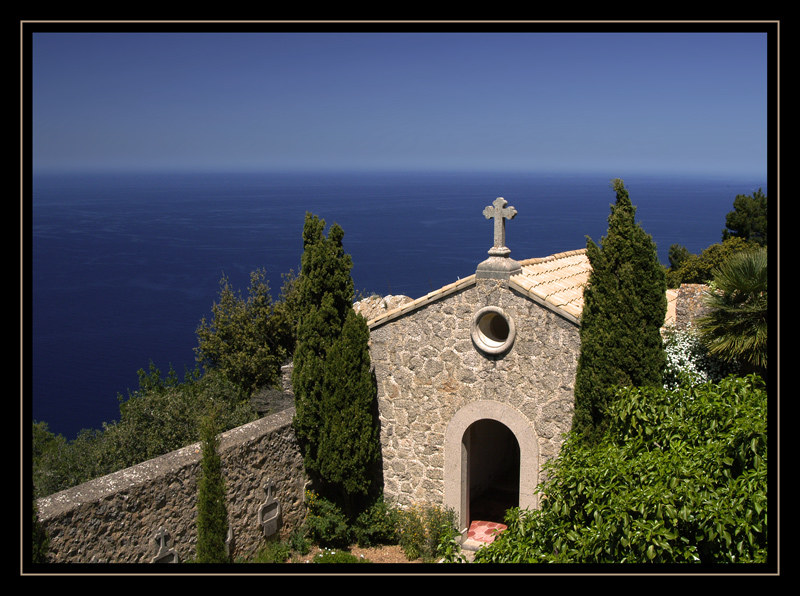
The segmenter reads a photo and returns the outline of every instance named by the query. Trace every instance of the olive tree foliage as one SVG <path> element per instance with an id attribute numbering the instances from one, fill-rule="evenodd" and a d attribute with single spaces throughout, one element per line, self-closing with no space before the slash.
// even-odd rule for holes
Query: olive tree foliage
<path id="1" fill-rule="evenodd" d="M 671 245 L 670 250 L 670 268 L 666 271 L 668 287 L 676 288 L 683 284 L 709 284 L 713 279 L 715 270 L 722 266 L 732 256 L 739 253 L 757 251 L 761 246 L 751 241 L 735 236 L 730 236 L 720 243 L 712 244 L 698 254 L 692 254 L 678 245 Z"/>
<path id="2" fill-rule="evenodd" d="M 231 287 L 227 276 L 223 275 L 220 281 L 219 300 L 212 305 L 212 318 L 209 322 L 204 316 L 196 331 L 198 345 L 195 349 L 197 360 L 208 369 L 216 369 L 226 378 L 251 393 L 258 388 L 275 386 L 280 378 L 280 367 L 288 356 L 282 344 L 278 319 L 273 317 L 274 307 L 264 269 L 257 269 L 251 273 L 247 299 Z"/>
<path id="3" fill-rule="evenodd" d="M 769 561 L 767 417 L 767 394 L 760 376 L 728 377 L 717 383 L 708 383 L 677 389 L 624 387 L 608 408 L 609 426 L 601 441 L 593 447 L 570 436 L 557 457 L 548 463 L 547 480 L 538 488 L 542 494 L 540 510 L 509 510 L 506 517 L 508 529 L 475 556 L 475 562 L 515 563 L 765 563 Z"/>
<path id="4" fill-rule="evenodd" d="M 605 410 L 617 386 L 661 386 L 666 360 L 660 331 L 666 316 L 666 286 L 664 272 L 658 260 L 656 246 L 652 239 L 635 221 L 635 209 L 622 180 L 616 179 L 611 182 L 617 196 L 608 219 L 608 232 L 599 246 L 587 238 L 587 253 L 592 269 L 584 295 L 584 305 L 580 326 L 581 348 L 575 382 L 575 413 L 572 430 L 590 440 L 602 432 L 605 422 Z"/>

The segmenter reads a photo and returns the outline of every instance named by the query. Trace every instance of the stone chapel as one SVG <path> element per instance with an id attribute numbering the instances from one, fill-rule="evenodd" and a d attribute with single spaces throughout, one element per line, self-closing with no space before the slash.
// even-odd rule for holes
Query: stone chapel
<path id="1" fill-rule="evenodd" d="M 503 511 L 512 506 L 537 508 L 535 489 L 542 478 L 543 464 L 558 453 L 564 434 L 570 430 L 574 406 L 573 389 L 580 349 L 579 326 L 583 303 L 583 289 L 592 270 L 584 249 L 519 261 L 512 260 L 505 241 L 505 225 L 517 212 L 499 197 L 482 212 L 487 219 L 493 219 L 494 243 L 486 260 L 477 265 L 475 273 L 417 299 L 403 298 L 399 306 L 366 314 L 370 331 L 370 352 L 377 382 L 385 496 L 402 504 L 437 503 L 455 510 L 460 529 L 467 529 L 473 519 L 502 519 Z M 674 316 L 675 290 L 668 294 L 668 319 Z"/>

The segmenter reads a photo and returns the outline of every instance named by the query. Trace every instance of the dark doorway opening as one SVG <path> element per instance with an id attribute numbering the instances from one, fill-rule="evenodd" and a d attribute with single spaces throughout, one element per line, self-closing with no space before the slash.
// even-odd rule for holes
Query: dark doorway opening
<path id="1" fill-rule="evenodd" d="M 469 428 L 468 474 L 469 482 L 469 523 L 476 520 L 499 522 L 503 522 L 506 510 L 519 505 L 520 461 L 520 451 L 518 442 L 512 431 L 503 424 L 495 420 L 483 419 L 475 422 Z"/>

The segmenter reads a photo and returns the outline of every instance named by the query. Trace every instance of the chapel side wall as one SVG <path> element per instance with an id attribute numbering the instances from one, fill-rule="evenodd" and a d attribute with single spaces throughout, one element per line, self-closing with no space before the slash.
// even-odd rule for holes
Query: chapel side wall
<path id="1" fill-rule="evenodd" d="M 467 404 L 487 400 L 500 402 L 512 407 L 533 425 L 538 443 L 539 476 L 543 464 L 558 453 L 565 433 L 569 431 L 574 409 L 573 389 L 580 344 L 578 329 L 576 325 L 509 288 L 506 283 L 479 280 L 472 286 L 371 329 L 371 357 L 377 377 L 385 495 L 405 505 L 425 502 L 443 504 L 445 479 L 444 460 L 445 435 L 449 421 Z M 475 312 L 485 306 L 499 306 L 513 319 L 516 325 L 516 340 L 508 353 L 499 357 L 486 357 L 474 347 L 471 337 L 471 322 Z"/>
<path id="2" fill-rule="evenodd" d="M 49 560 L 56 563 L 149 563 L 158 551 L 152 535 L 162 526 L 171 538 L 168 546 L 183 562 L 196 556 L 196 520 L 197 482 L 202 454 L 198 443 L 148 461 L 37 500 L 39 516 L 50 538 Z M 219 448 L 226 484 L 229 519 L 233 532 L 233 556 L 250 554 L 263 544 L 265 534 L 257 519 L 260 507 L 266 500 L 265 486 L 269 481 L 274 487 L 271 495 L 280 502 L 283 533 L 302 523 L 305 479 L 303 463 L 291 424 L 294 407 L 220 434 Z"/>

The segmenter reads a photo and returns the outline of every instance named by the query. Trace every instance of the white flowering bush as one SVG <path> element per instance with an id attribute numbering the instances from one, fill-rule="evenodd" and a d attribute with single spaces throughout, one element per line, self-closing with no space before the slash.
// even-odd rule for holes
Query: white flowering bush
<path id="1" fill-rule="evenodd" d="M 699 335 L 693 328 L 686 330 L 674 330 L 668 333 L 665 339 L 664 345 L 667 358 L 667 363 L 664 375 L 664 388 L 669 389 L 676 389 L 682 386 L 693 386 L 708 382 L 717 382 L 735 370 L 733 366 L 725 363 L 709 354 L 707 349 L 701 341 Z"/>

